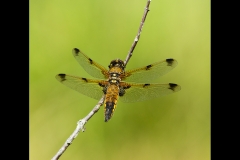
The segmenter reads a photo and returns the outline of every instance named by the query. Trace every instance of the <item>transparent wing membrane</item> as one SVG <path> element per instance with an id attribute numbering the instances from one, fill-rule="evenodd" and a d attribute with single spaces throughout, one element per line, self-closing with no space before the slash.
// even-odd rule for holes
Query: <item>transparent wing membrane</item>
<path id="1" fill-rule="evenodd" d="M 107 79 L 108 77 L 108 70 L 104 67 L 101 65 L 97 63 L 91 59 L 78 49 L 76 48 L 74 48 L 72 52 L 73 54 L 73 55 L 78 62 L 84 69 L 84 70 L 92 76 L 96 78 L 103 79 Z"/>
<path id="2" fill-rule="evenodd" d="M 64 85 L 78 92 L 87 96 L 95 99 L 99 101 L 103 94 L 102 88 L 100 85 L 104 86 L 107 82 L 103 80 L 96 80 L 88 79 L 80 77 L 73 76 L 64 74 L 58 74 L 56 77 L 56 79 Z"/>
<path id="3" fill-rule="evenodd" d="M 125 72 L 125 76 L 123 76 L 122 80 L 130 82 L 147 83 L 149 83 L 161 76 L 165 74 L 171 70 L 177 65 L 177 61 L 173 59 L 166 59 L 166 60 L 154 63 L 141 68 L 130 70 Z"/>
<path id="4" fill-rule="evenodd" d="M 173 93 L 178 91 L 182 89 L 181 88 L 179 85 L 171 83 L 167 84 L 146 84 L 130 83 L 120 82 L 122 83 L 121 86 L 124 86 L 129 89 L 125 89 L 125 93 L 124 96 L 120 97 L 120 101 L 125 102 L 136 102 L 143 101 L 155 98 Z M 126 87 L 127 86 L 129 87 Z"/>

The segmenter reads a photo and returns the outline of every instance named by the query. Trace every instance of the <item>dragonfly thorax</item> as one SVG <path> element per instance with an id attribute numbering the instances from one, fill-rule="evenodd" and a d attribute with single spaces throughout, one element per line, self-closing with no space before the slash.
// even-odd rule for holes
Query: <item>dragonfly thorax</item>
<path id="1" fill-rule="evenodd" d="M 120 73 L 113 72 L 113 73 L 108 74 L 110 75 L 108 81 L 110 84 L 119 84 L 121 80 L 120 75 Z"/>
<path id="2" fill-rule="evenodd" d="M 109 66 L 109 82 L 112 83 L 119 84 L 119 82 L 121 81 L 121 77 L 120 79 L 121 75 L 125 74 L 124 73 L 124 62 L 122 60 L 118 59 L 111 61 L 110 65 Z"/>
<path id="3" fill-rule="evenodd" d="M 118 79 L 109 79 L 109 83 L 112 84 L 116 84 L 117 86 L 120 82 L 120 80 Z"/>

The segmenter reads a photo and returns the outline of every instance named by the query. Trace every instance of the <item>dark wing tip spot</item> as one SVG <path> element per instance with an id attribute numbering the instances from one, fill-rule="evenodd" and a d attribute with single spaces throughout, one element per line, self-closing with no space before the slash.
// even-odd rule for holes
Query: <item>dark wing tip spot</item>
<path id="1" fill-rule="evenodd" d="M 79 55 L 77 54 L 81 51 L 77 48 L 74 48 L 73 51 L 75 55 Z"/>
<path id="2" fill-rule="evenodd" d="M 172 65 L 175 60 L 171 58 L 167 59 L 166 58 L 166 62 L 168 63 L 168 66 L 172 66 Z"/>
<path id="3" fill-rule="evenodd" d="M 61 78 L 61 82 L 67 80 L 65 78 L 66 74 L 58 74 L 58 78 L 59 76 Z"/>
<path id="4" fill-rule="evenodd" d="M 169 89 L 170 89 L 174 91 L 175 91 L 175 89 L 178 85 L 173 83 L 169 83 Z"/>

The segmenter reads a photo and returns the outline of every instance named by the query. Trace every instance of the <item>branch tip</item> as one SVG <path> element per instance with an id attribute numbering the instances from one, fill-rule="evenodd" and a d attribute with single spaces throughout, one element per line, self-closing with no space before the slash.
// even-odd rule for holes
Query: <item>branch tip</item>
<path id="1" fill-rule="evenodd" d="M 125 66 L 125 68 L 132 55 L 136 45 L 137 45 L 138 41 L 139 41 L 141 32 L 145 21 L 147 16 L 147 14 L 150 10 L 149 11 L 149 7 L 151 0 L 148 0 L 145 9 L 144 7 L 144 12 L 139 28 L 136 38 L 135 38 L 133 43 L 124 62 Z"/>

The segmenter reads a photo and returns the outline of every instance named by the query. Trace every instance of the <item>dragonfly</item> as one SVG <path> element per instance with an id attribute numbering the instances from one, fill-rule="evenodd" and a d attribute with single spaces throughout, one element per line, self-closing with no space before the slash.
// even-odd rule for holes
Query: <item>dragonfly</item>
<path id="1" fill-rule="evenodd" d="M 94 77 L 99 79 L 91 79 L 64 74 L 60 74 L 56 75 L 56 79 L 64 85 L 82 94 L 95 99 L 98 100 L 105 94 L 104 106 L 105 122 L 108 122 L 112 117 L 117 105 L 118 99 L 119 99 L 123 102 L 138 102 L 147 100 L 174 93 L 181 90 L 181 88 L 178 84 L 172 83 L 163 84 L 153 83 L 149 83 L 153 80 L 165 74 L 171 70 L 177 65 L 177 61 L 171 58 L 161 61 L 139 68 L 131 70 L 125 71 L 125 65 L 123 60 L 117 59 L 111 61 L 107 69 L 95 61 L 90 58 L 85 54 L 77 48 L 74 48 L 72 52 L 73 55 L 77 61 L 83 68 L 87 73 Z"/>

